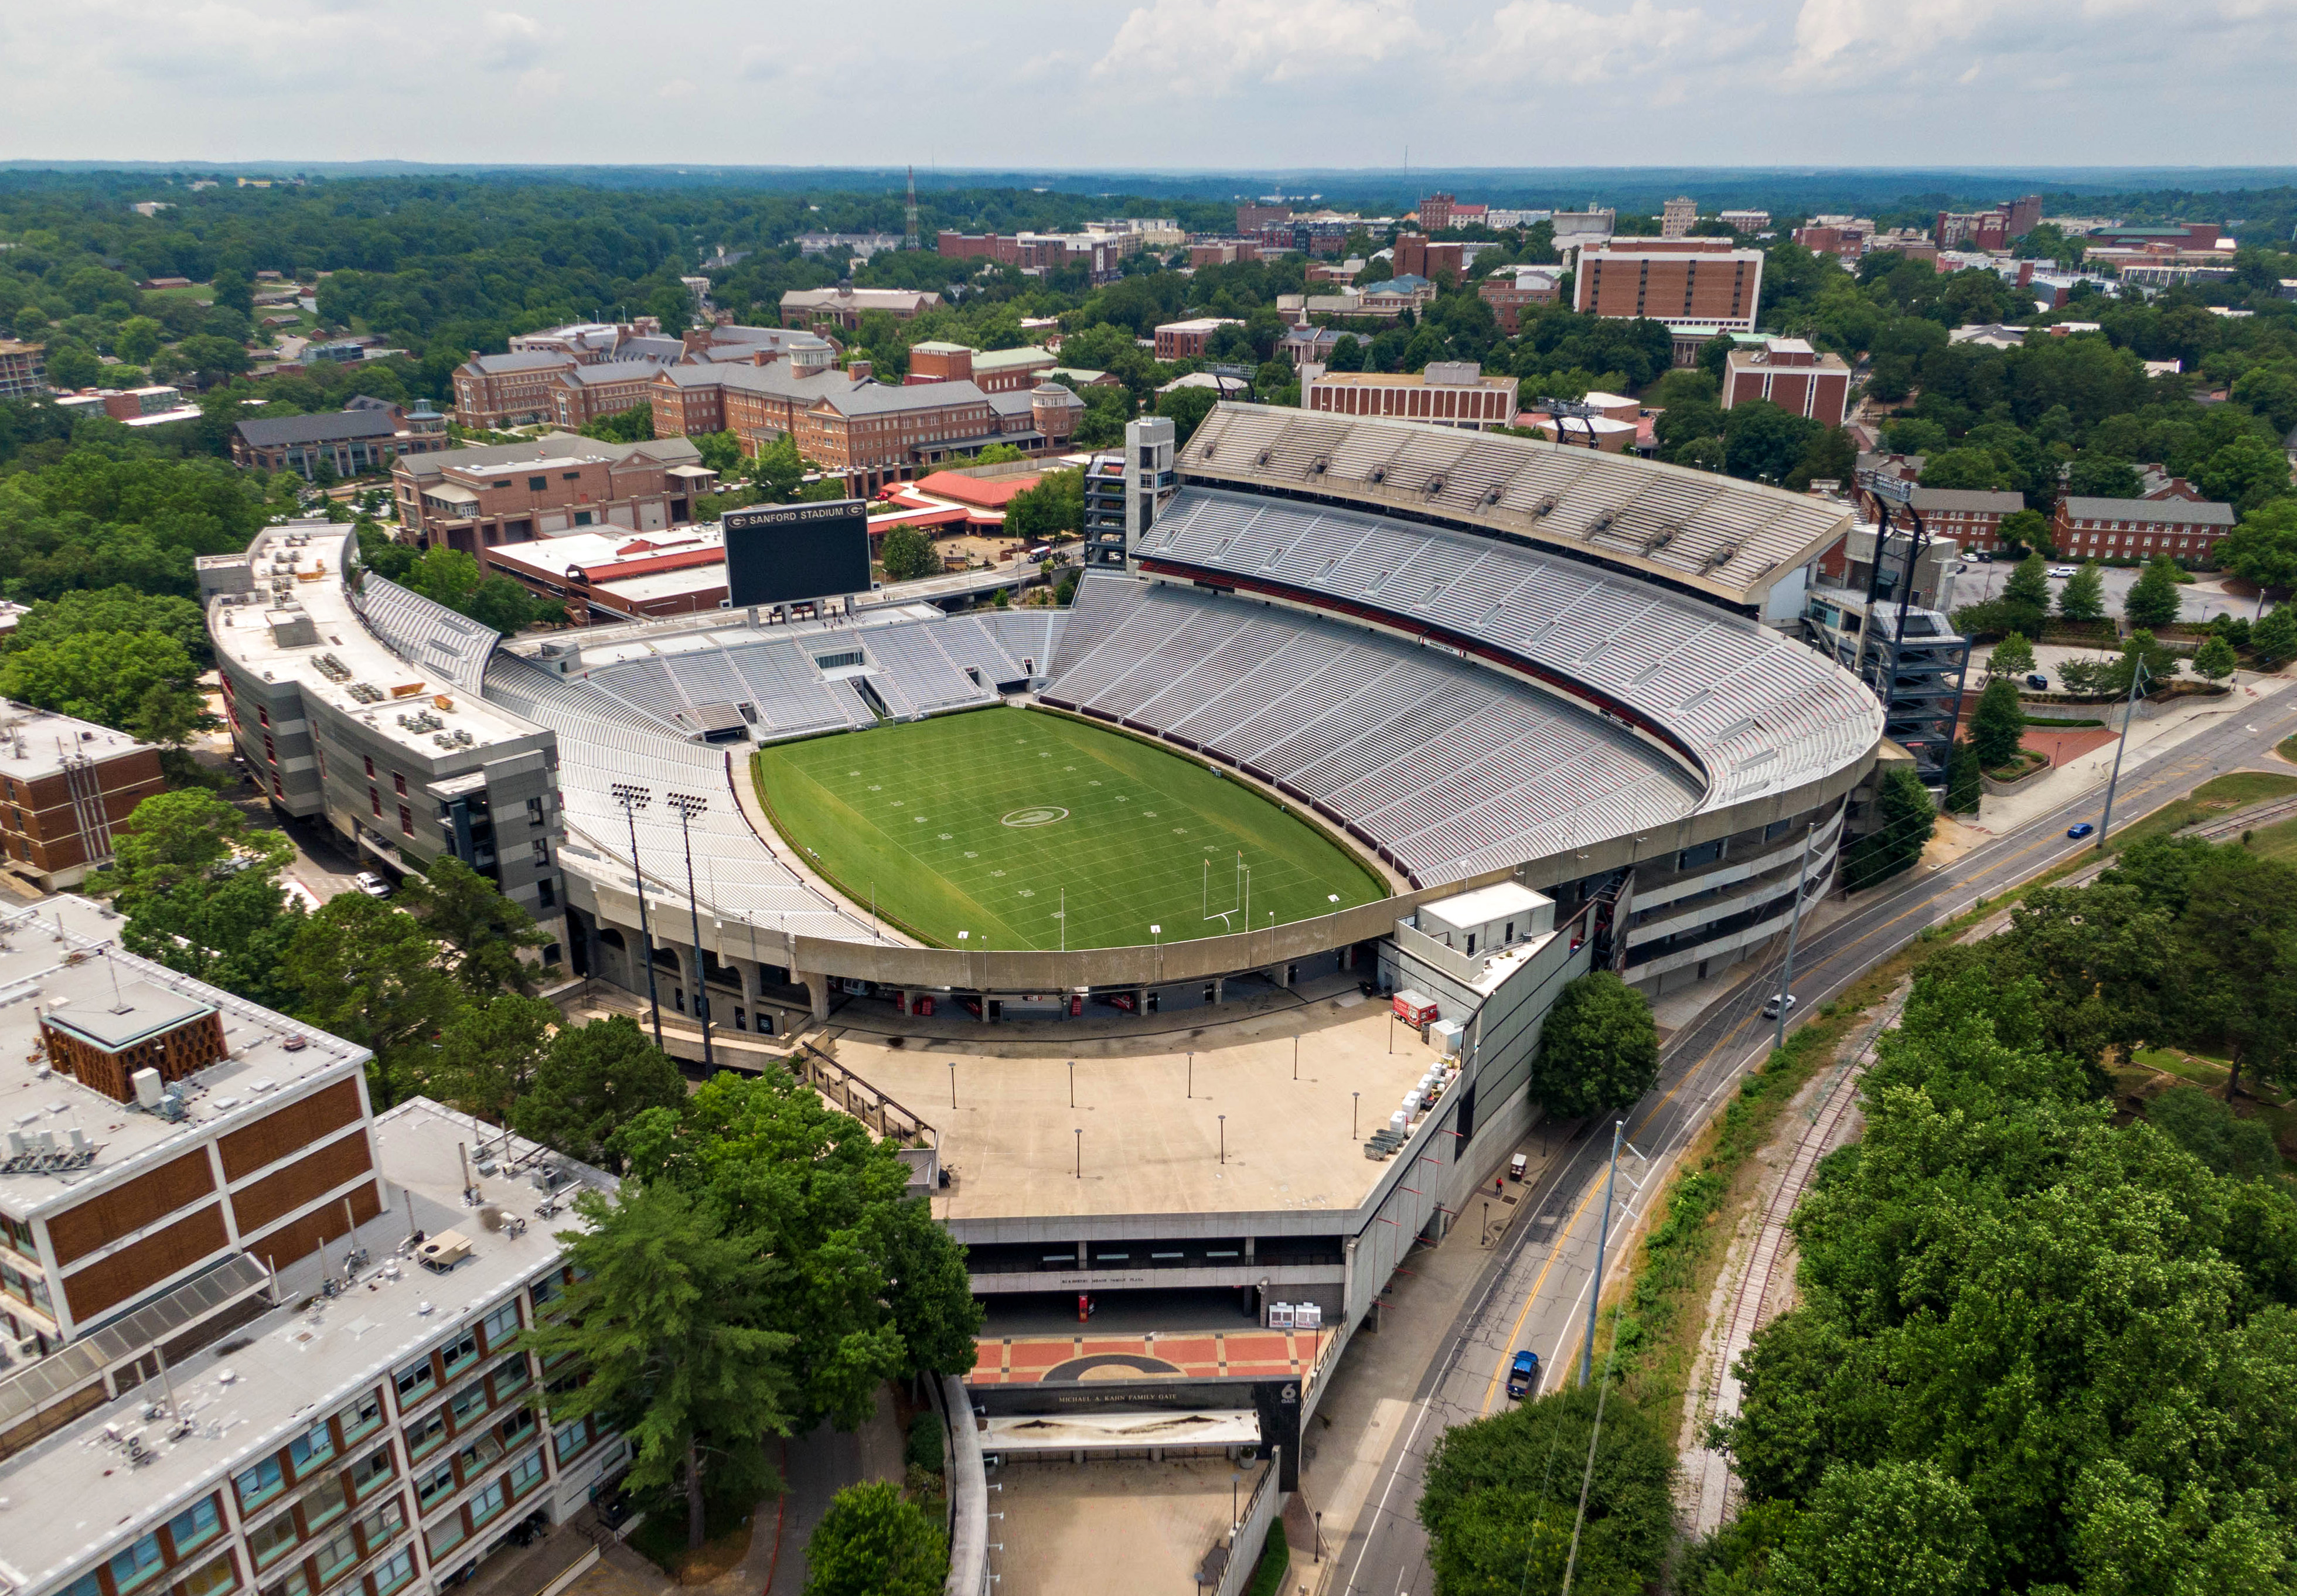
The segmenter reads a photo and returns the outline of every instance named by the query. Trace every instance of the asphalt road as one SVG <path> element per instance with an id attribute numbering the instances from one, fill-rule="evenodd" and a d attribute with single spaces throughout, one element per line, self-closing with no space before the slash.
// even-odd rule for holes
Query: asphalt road
<path id="1" fill-rule="evenodd" d="M 1531 1197 L 1532 1206 L 1471 1293 L 1420 1383 L 1359 1518 L 1347 1531 L 1337 1559 L 1350 1596 L 1427 1596 L 1434 1584 L 1416 1510 L 1425 1458 L 1442 1430 L 1504 1407 L 1503 1370 L 1517 1347 L 1538 1351 L 1547 1382 L 1576 1377 L 1601 1217 L 1610 1126 L 1589 1125 Z M 2075 821 L 2100 819 L 2103 790 L 2062 806 L 1867 904 L 1799 943 L 1793 985 L 1801 1013 L 1813 1012 L 1922 930 L 2095 845 L 2064 836 Z M 1758 1011 L 1778 981 L 1775 965 L 1668 1041 L 1658 1088 L 1625 1116 L 1627 1139 L 1643 1156 L 1621 1154 L 1612 1235 L 1621 1233 L 1645 1192 L 1657 1197 L 1678 1153 L 1741 1075 L 1767 1055 L 1773 1025 Z M 2250 765 L 2297 729 L 2297 704 L 2277 698 L 2235 712 L 2227 723 L 2125 769 L 2115 804 L 2117 818 L 2134 819 L 2219 774 Z M 1604 1273 L 1616 1280 L 1624 1248 L 1612 1247 Z"/>

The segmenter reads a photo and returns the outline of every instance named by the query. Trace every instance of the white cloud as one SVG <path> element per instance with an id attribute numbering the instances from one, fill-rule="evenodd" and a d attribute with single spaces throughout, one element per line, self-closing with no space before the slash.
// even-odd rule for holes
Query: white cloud
<path id="1" fill-rule="evenodd" d="M 551 41 L 541 23 L 520 12 L 494 12 L 487 13 L 481 24 L 477 46 L 472 54 L 482 64 L 494 70 L 529 69 Z"/>
<path id="2" fill-rule="evenodd" d="M 2107 65 L 2171 71 L 2164 58 L 2189 49 L 2206 62 L 2220 49 L 2227 36 L 2249 37 L 2260 44 L 2297 15 L 2297 0 L 2206 0 L 2181 4 L 2169 16 L 2148 0 L 1803 0 L 1794 23 L 1794 49 L 1786 77 L 1816 74 L 1823 81 L 1840 83 L 1871 71 L 1940 75 L 1965 84 L 1972 57 L 2011 54 L 2045 58 L 2054 66 L 2073 62 L 2094 77 Z M 2218 73 L 2232 62 L 2211 62 Z"/>
<path id="3" fill-rule="evenodd" d="M 1093 71 L 1097 77 L 1128 77 L 1160 92 L 1199 96 L 1226 92 L 1250 82 L 1280 84 L 1347 73 L 1432 50 L 1437 41 L 1415 16 L 1411 0 L 1157 0 L 1129 13 Z"/>
<path id="4" fill-rule="evenodd" d="M 1560 0 L 1512 0 L 1492 15 L 1501 70 L 1574 84 L 1589 84 L 1657 68 L 1683 66 L 1685 51 L 1723 42 L 1722 30 L 1695 6 L 1669 11 L 1647 0 L 1635 0 L 1622 11 L 1601 12 Z"/>

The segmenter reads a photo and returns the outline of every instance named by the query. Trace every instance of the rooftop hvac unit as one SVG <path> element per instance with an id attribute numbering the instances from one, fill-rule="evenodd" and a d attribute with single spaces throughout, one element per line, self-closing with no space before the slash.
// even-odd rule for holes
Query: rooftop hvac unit
<path id="1" fill-rule="evenodd" d="M 472 1255 L 471 1242 L 458 1231 L 449 1230 L 429 1238 L 417 1248 L 417 1261 L 428 1269 L 443 1274 Z"/>

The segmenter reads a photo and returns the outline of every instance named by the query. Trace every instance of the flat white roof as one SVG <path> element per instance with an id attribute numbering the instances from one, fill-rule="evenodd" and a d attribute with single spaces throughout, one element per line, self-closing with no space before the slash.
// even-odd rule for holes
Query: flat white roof
<path id="1" fill-rule="evenodd" d="M 1430 914 L 1456 927 L 1480 926 L 1525 913 L 1552 903 L 1552 898 L 1510 880 L 1420 905 L 1420 913 Z"/>

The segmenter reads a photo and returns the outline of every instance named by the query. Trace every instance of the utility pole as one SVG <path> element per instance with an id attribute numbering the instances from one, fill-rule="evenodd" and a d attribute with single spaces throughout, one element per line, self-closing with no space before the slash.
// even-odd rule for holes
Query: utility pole
<path id="1" fill-rule="evenodd" d="M 1615 1121 L 1614 1133 L 1593 1278 L 1590 1287 L 1587 1324 L 1580 1370 L 1580 1383 L 1583 1387 L 1591 1381 L 1593 1348 L 1596 1336 L 1605 1255 L 1616 1182 L 1618 1156 L 1624 1132 L 1624 1120 Z"/>
<path id="2" fill-rule="evenodd" d="M 688 881 L 695 984 L 693 1014 L 701 1030 L 704 1069 L 714 1072 L 706 982 L 707 975 L 701 939 L 698 903 L 695 884 L 690 835 L 690 819 L 708 808 L 707 797 L 684 794 L 670 794 L 667 802 L 679 813 Z"/>
<path id="3" fill-rule="evenodd" d="M 2096 843 L 2096 851 L 2104 852 L 2111 825 L 2112 810 L 2122 761 L 2134 716 L 2135 706 L 2145 672 L 2144 659 L 2140 657 L 2133 662 L 2132 679 L 2121 736 L 2117 744 L 2115 759 L 2110 778 Z"/>
<path id="4" fill-rule="evenodd" d="M 1774 1049 L 1782 1049 L 1789 1006 L 1791 997 L 1791 987 L 1800 914 L 1807 888 L 1807 865 L 1816 823 L 1813 821 L 1807 828 L 1798 871 L 1796 893 L 1779 991 L 1777 1022 L 1774 1035 Z"/>
<path id="5" fill-rule="evenodd" d="M 630 784 L 614 782 L 610 788 L 612 800 L 624 809 L 629 828 L 653 1031 L 657 1050 L 664 1050 L 650 932 L 642 873 L 635 829 L 635 813 L 649 805 L 651 801 L 650 789 Z"/>
<path id="6" fill-rule="evenodd" d="M 907 251 L 916 251 L 921 248 L 918 206 L 912 164 L 908 169 L 905 216 L 905 237 L 903 248 Z"/>

